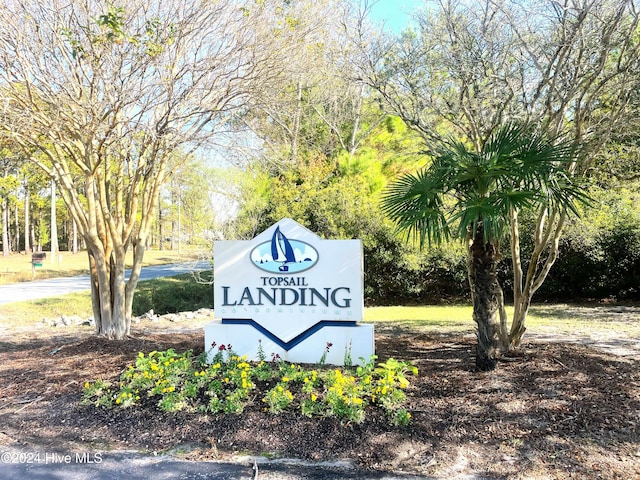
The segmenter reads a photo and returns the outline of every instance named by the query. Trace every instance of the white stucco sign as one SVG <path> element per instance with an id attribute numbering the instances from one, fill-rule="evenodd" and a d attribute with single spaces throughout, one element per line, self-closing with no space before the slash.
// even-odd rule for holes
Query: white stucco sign
<path id="1" fill-rule="evenodd" d="M 361 356 L 368 360 L 373 353 L 373 325 L 358 325 L 363 317 L 363 267 L 362 246 L 360 240 L 324 240 L 291 219 L 283 219 L 250 241 L 217 241 L 214 246 L 214 313 L 217 320 L 205 327 L 205 349 L 213 344 L 230 344 L 237 353 L 256 359 L 259 346 L 266 355 L 276 354 L 285 360 L 308 363 L 317 362 L 330 344 L 326 359 L 327 363 L 342 364 L 347 356 L 356 364 Z"/>

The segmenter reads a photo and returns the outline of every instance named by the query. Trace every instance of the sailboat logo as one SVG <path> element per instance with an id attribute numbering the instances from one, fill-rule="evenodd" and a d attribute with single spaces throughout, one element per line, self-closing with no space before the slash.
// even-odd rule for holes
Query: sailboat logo
<path id="1" fill-rule="evenodd" d="M 312 268 L 318 262 L 318 252 L 313 246 L 302 241 L 287 238 L 278 226 L 275 230 L 273 235 L 271 241 L 260 244 L 251 251 L 251 261 L 260 269 L 270 273 L 282 274 L 293 273 L 298 273 Z"/>

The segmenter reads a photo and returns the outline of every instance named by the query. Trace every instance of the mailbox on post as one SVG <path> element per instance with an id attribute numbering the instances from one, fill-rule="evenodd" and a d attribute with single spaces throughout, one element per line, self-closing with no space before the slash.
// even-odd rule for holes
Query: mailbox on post
<path id="1" fill-rule="evenodd" d="M 37 267 L 41 267 L 43 266 L 43 262 L 46 258 L 46 253 L 44 252 L 35 252 L 33 253 L 32 254 L 32 274 L 34 277 L 35 273 L 35 268 Z"/>

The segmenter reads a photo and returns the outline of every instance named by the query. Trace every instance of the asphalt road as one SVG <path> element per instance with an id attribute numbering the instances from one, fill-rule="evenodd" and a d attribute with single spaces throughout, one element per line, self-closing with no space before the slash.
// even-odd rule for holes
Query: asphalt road
<path id="1" fill-rule="evenodd" d="M 0 305 L 14 302 L 18 302 L 38 299 L 57 296 L 91 289 L 90 288 L 90 278 L 87 274 L 83 276 L 69 277 L 18 283 L 0 286 Z M 160 277 L 173 276 L 197 270 L 203 270 L 209 268 L 207 262 L 203 261 L 197 263 L 160 265 L 143 267 L 139 280 L 147 280 Z M 127 270 L 127 279 L 129 274 Z"/>
<path id="2" fill-rule="evenodd" d="M 49 452 L 0 446 L 0 477 L 4 480 L 118 480 L 122 479 L 133 480 L 163 479 L 198 480 L 347 480 L 353 479 L 390 480 L 404 480 L 433 479 L 433 477 L 423 477 L 397 472 L 379 472 L 360 469 L 348 464 L 325 462 L 314 463 L 297 461 L 293 459 L 269 459 L 262 457 L 246 457 L 234 462 L 201 461 L 195 462 L 177 459 L 166 455 L 153 456 L 132 452 L 117 452 L 71 453 Z M 473 480 L 481 480 L 474 476 Z"/>
<path id="3" fill-rule="evenodd" d="M 431 477 L 417 476 L 400 472 L 391 472 L 363 470 L 347 462 L 305 462 L 293 459 L 268 459 L 264 457 L 249 457 L 239 458 L 234 462 L 200 461 L 195 462 L 177 459 L 167 455 L 142 454 L 135 452 L 87 452 L 66 454 L 58 452 L 47 452 L 30 449 L 0 446 L 0 477 L 4 480 L 22 480 L 26 479 L 43 480 L 134 480 L 163 479 L 198 480 L 344 480 L 357 479 L 386 480 L 402 480 L 435 479 Z M 476 476 L 472 480 L 479 480 Z M 468 477 L 455 477 L 461 479 Z"/>

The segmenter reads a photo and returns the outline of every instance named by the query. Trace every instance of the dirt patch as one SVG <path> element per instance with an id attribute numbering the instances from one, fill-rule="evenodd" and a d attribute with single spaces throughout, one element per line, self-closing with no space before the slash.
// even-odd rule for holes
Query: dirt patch
<path id="1" fill-rule="evenodd" d="M 150 451 L 190 451 L 190 458 L 222 458 L 235 453 L 289 456 L 309 460 L 348 459 L 368 469 L 403 471 L 446 478 L 472 474 L 483 478 L 580 478 L 627 479 L 640 477 L 639 415 L 640 409 L 640 362 L 635 358 L 623 357 L 582 344 L 547 342 L 527 344 L 521 355 L 501 362 L 496 372 L 480 373 L 474 369 L 474 341 L 468 336 L 438 335 L 378 328 L 375 346 L 381 361 L 391 357 L 413 361 L 420 371 L 408 391 L 413 422 L 407 427 L 393 427 L 372 408 L 363 424 L 342 424 L 334 418 L 309 419 L 294 413 L 273 415 L 263 411 L 261 392 L 256 392 L 255 400 L 241 416 L 205 415 L 190 413 L 167 414 L 151 409 L 106 410 L 79 405 L 84 382 L 99 379 L 116 381 L 122 370 L 135 360 L 137 353 L 166 349 L 203 351 L 202 331 L 166 334 L 143 330 L 124 342 L 110 342 L 77 328 L 52 337 L 53 328 L 0 338 L 0 381 L 3 387 L 0 402 L 0 445 L 19 444 L 66 451 L 106 450 L 123 448 Z"/>

